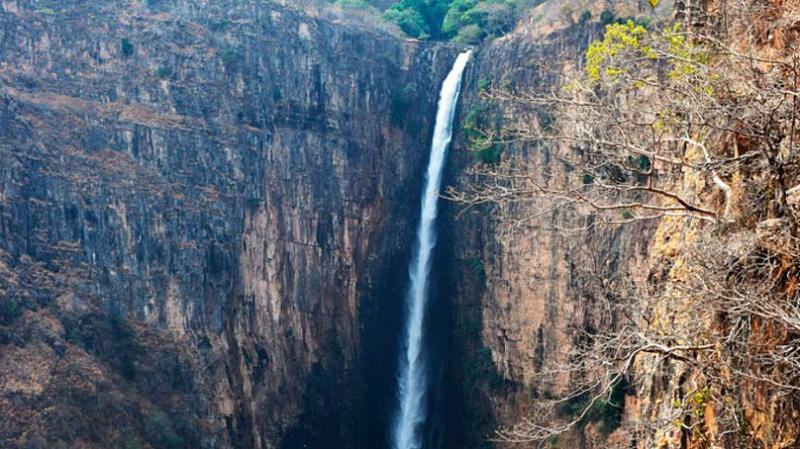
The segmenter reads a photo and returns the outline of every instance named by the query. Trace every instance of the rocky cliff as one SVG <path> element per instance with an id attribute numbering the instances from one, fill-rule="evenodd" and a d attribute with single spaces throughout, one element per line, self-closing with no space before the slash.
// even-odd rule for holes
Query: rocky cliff
<path id="1" fill-rule="evenodd" d="M 369 448 L 385 446 L 394 393 L 397 337 L 420 184 L 438 88 L 456 53 L 446 45 L 408 41 L 366 25 L 320 18 L 315 10 L 261 1 L 0 0 L 0 417 L 0 446 L 6 448 Z M 535 402 L 569 390 L 569 376 L 542 377 L 588 331 L 614 327 L 601 319 L 603 288 L 622 281 L 664 292 L 687 281 L 685 256 L 701 225 L 669 220 L 575 230 L 573 218 L 539 199 L 467 208 L 444 203 L 433 280 L 430 341 L 435 355 L 431 417 L 425 437 L 430 446 L 486 448 L 495 428 L 512 425 L 532 413 Z M 468 148 L 476 126 L 513 127 L 546 120 L 549 111 L 491 99 L 490 92 L 546 92 L 582 63 L 585 46 L 602 35 L 602 18 L 651 14 L 645 2 L 543 2 L 510 34 L 479 47 L 466 76 L 456 141 L 448 162 L 447 184 L 464 187 L 480 179 L 464 169 L 515 159 L 541 184 L 558 183 L 554 174 L 569 172 L 573 147 L 518 140 L 472 154 Z M 630 428 L 639 447 L 697 448 L 717 444 L 714 407 L 704 395 L 692 411 L 698 432 L 648 424 L 666 421 L 703 381 L 697 372 L 650 357 L 635 366 L 639 390 L 623 386 L 616 403 L 550 443 L 557 447 L 631 446 Z M 753 426 L 759 447 L 794 447 L 796 404 L 761 392 L 758 385 L 743 383 L 749 402 L 739 411 Z M 774 0 L 756 25 L 762 38 L 755 42 L 765 58 L 783 54 L 796 37 L 792 8 Z M 721 2 L 662 2 L 657 12 L 668 16 L 675 7 L 691 27 L 713 15 L 729 21 Z M 654 311 L 673 325 L 696 319 L 667 309 Z M 683 186 L 690 194 L 704 195 L 707 184 L 687 177 Z M 774 218 L 771 212 L 740 220 L 737 229 L 752 231 L 756 218 Z M 709 332 L 718 322 L 704 318 L 696 328 Z M 576 400 L 558 411 L 568 415 L 583 405 Z M 789 337 L 765 333 L 771 345 Z"/>
<path id="2" fill-rule="evenodd" d="M 217 448 L 352 447 L 375 436 L 370 400 L 382 399 L 385 391 L 360 387 L 367 377 L 391 378 L 385 369 L 376 374 L 375 350 L 359 345 L 365 335 L 390 342 L 397 323 L 381 322 L 385 308 L 397 307 L 390 293 L 399 288 L 414 221 L 421 171 L 438 86 L 451 62 L 451 51 L 344 24 L 333 24 L 267 1 L 173 1 L 3 0 L 0 4 L 0 292 L 3 304 L 0 332 L 0 446 L 9 448 L 202 447 Z"/>
<path id="3" fill-rule="evenodd" d="M 514 425 L 534 413 L 533 404 L 569 390 L 569 375 L 545 376 L 576 343 L 615 324 L 601 320 L 603 303 L 596 301 L 620 281 L 658 292 L 686 291 L 700 303 L 686 309 L 671 301 L 647 311 L 649 326 L 675 328 L 675 341 L 692 340 L 685 328 L 708 334 L 726 326 L 725 320 L 705 314 L 712 307 L 689 287 L 693 261 L 686 255 L 696 251 L 698 236 L 713 233 L 701 221 L 684 219 L 643 221 L 623 226 L 589 226 L 540 197 L 473 206 L 451 204 L 447 220 L 447 258 L 453 269 L 448 276 L 448 287 L 456 305 L 453 314 L 460 345 L 452 367 L 466 401 L 479 405 L 464 417 L 477 448 L 480 436 L 493 436 L 495 429 Z M 738 383 L 711 378 L 701 369 L 655 355 L 642 357 L 631 374 L 638 386 L 621 386 L 612 406 L 590 411 L 575 430 L 547 440 L 550 447 L 640 447 L 644 448 L 757 447 L 797 447 L 796 397 L 776 392 L 756 378 Z M 461 127 L 475 127 L 470 111 L 489 119 L 478 126 L 517 129 L 546 121 L 547 111 L 508 100 L 508 94 L 547 95 L 582 64 L 587 44 L 602 36 L 601 11 L 608 11 L 610 17 L 650 15 L 649 7 L 638 9 L 634 2 L 589 2 L 585 5 L 566 2 L 549 2 L 536 9 L 513 33 L 482 48 L 471 73 Z M 747 21 L 725 2 L 663 2 L 654 13 L 684 21 L 685 29 L 704 27 L 743 53 L 755 51 L 766 61 L 791 56 L 797 7 L 784 2 L 757 2 L 756 15 Z M 510 161 L 542 186 L 557 186 L 559 177 L 575 169 L 570 160 L 580 149 L 538 141 L 511 140 L 498 147 L 470 155 L 469 130 L 464 129 L 452 155 L 452 164 L 464 167 Z M 740 214 L 739 222 L 714 232 L 730 248 L 747 239 L 755 221 L 776 215 L 774 201 L 762 198 Z M 793 333 L 772 330 L 754 317 L 748 345 L 755 348 L 791 341 Z M 711 181 L 688 175 L 679 179 L 680 191 L 694 197 L 712 197 Z M 740 426 L 735 432 L 721 432 L 721 410 L 734 402 Z M 464 174 L 451 176 L 450 183 L 463 190 L 487 181 L 486 177 Z M 733 190 L 744 198 L 758 175 L 732 177 Z M 557 412 L 572 419 L 579 414 L 584 399 L 577 397 L 560 405 Z M 770 132 L 777 141 L 790 134 L 788 120 Z M 689 401 L 691 417 L 685 418 L 679 410 Z M 585 7 L 591 20 L 576 19 Z M 787 383 L 793 382 L 790 367 L 783 376 Z M 768 70 L 761 67 L 753 71 L 762 77 Z"/>
<path id="4" fill-rule="evenodd" d="M 482 405 L 463 419 L 470 423 L 472 445 L 479 447 L 479 441 L 495 437 L 496 429 L 511 426 L 531 413 L 531 402 L 563 389 L 566 378 L 542 384 L 541 371 L 551 369 L 585 326 L 594 325 L 594 286 L 589 278 L 609 278 L 633 266 L 641 277 L 647 270 L 646 262 L 653 225 L 636 226 L 629 230 L 603 228 L 587 232 L 569 230 L 563 214 L 541 198 L 523 201 L 465 207 L 451 202 L 447 219 L 452 238 L 447 243 L 447 256 L 454 269 L 449 275 L 460 344 L 460 355 L 453 368 L 465 391 L 461 392 Z M 586 47 L 603 33 L 598 18 L 603 11 L 614 11 L 617 16 L 636 13 L 639 9 L 623 3 L 615 9 L 603 1 L 590 4 L 548 2 L 532 11 L 513 33 L 482 48 L 469 75 L 470 84 L 461 118 L 462 126 L 471 126 L 470 112 L 493 118 L 480 124 L 485 127 L 510 128 L 536 122 L 544 111 L 492 98 L 494 93 L 546 93 L 563 82 L 561 75 L 579 65 Z M 514 159 L 541 183 L 552 182 L 555 173 L 571 170 L 564 156 L 572 149 L 534 141 L 520 141 L 504 144 L 500 155 L 487 155 L 471 151 L 468 133 L 463 132 L 452 153 L 452 165 L 466 167 Z M 450 181 L 459 191 L 484 181 L 481 176 L 452 176 Z M 566 435 L 565 447 L 581 447 L 583 435 Z M 586 9 L 595 18 L 577 24 L 577 16 Z"/>

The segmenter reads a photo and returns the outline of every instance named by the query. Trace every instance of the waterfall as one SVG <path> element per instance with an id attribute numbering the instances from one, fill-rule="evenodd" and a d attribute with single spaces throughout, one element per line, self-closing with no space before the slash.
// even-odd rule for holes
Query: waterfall
<path id="1" fill-rule="evenodd" d="M 421 428 L 426 418 L 426 407 L 425 400 L 428 383 L 424 357 L 424 320 L 427 302 L 431 256 L 435 243 L 435 221 L 437 214 L 438 193 L 446 152 L 452 137 L 453 122 L 464 69 L 471 55 L 471 50 L 459 54 L 441 88 L 430 155 L 421 202 L 421 213 L 412 259 L 409 268 L 410 284 L 406 299 L 406 317 L 398 376 L 398 407 L 392 434 L 393 449 L 419 449 L 421 445 Z"/>

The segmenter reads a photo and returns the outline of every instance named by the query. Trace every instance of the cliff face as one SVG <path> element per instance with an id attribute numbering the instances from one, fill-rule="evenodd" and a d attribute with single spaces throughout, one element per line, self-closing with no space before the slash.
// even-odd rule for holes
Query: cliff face
<path id="1" fill-rule="evenodd" d="M 452 365 L 463 389 L 460 396 L 477 405 L 464 419 L 472 426 L 474 442 L 499 427 L 511 426 L 529 416 L 536 401 L 566 391 L 571 380 L 563 374 L 542 382 L 541 373 L 555 367 L 565 353 L 593 332 L 614 328 L 614 323 L 600 321 L 599 298 L 603 287 L 622 280 L 651 292 L 687 291 L 699 237 L 713 234 L 725 248 L 735 248 L 747 239 L 761 239 L 762 251 L 772 243 L 753 235 L 754 222 L 772 223 L 779 207 L 766 195 L 741 212 L 737 222 L 712 231 L 702 220 L 667 219 L 623 225 L 569 229 L 576 223 L 543 198 L 508 202 L 498 206 L 449 207 L 447 257 L 453 268 L 448 283 L 455 304 L 454 317 L 461 350 Z M 613 416 L 583 419 L 581 432 L 568 432 L 547 442 L 553 447 L 587 447 L 697 448 L 716 447 L 797 447 L 796 395 L 778 393 L 758 378 L 742 381 L 711 379 L 703 371 L 658 353 L 640 357 L 629 375 L 638 383 L 623 389 Z M 565 82 L 557 76 L 574 72 L 589 41 L 603 36 L 599 23 L 565 22 L 556 6 L 576 6 L 572 1 L 540 6 L 515 32 L 481 49 L 470 72 L 462 123 L 466 127 L 471 109 L 495 115 L 498 122 L 511 129 L 542 122 L 542 110 L 491 97 L 491 90 L 545 95 Z M 663 2 L 660 8 L 665 15 L 677 7 L 677 18 L 684 21 L 685 29 L 716 26 L 727 32 L 719 34 L 731 48 L 760 55 L 765 61 L 791 57 L 796 36 L 795 8 L 779 1 L 757 3 L 755 20 L 747 21 L 726 10 L 724 2 Z M 511 160 L 542 186 L 558 186 L 559 177 L 573 169 L 568 160 L 581 150 L 547 143 L 516 140 L 506 144 L 502 158 Z M 712 306 L 697 298 L 692 307 L 670 307 L 679 303 L 668 302 L 635 312 L 648 316 L 644 330 L 673 327 L 677 343 L 695 336 L 678 334 L 687 328 L 710 334 L 728 324 L 711 314 Z M 797 337 L 786 329 L 776 331 L 754 317 L 746 344 L 756 348 L 780 344 Z M 713 200 L 713 181 L 686 174 L 677 178 L 677 192 Z M 480 159 L 470 154 L 464 133 L 452 152 L 452 164 L 465 168 Z M 721 433 L 722 409 L 736 402 L 736 419 L 743 424 L 735 435 Z M 755 175 L 738 173 L 729 177 L 734 193 L 739 199 L 753 190 Z M 767 132 L 785 149 L 790 122 L 785 121 Z M 453 175 L 449 182 L 460 187 L 487 180 L 476 176 Z M 590 7 L 595 21 L 603 8 L 610 8 L 614 2 L 597 2 Z M 616 17 L 637 14 L 636 9 L 618 2 Z M 567 403 L 561 413 L 575 418 L 578 400 Z M 675 411 L 688 401 L 690 417 Z M 720 158 L 739 156 L 737 152 L 722 149 Z M 794 382 L 790 369 L 786 369 L 784 382 Z M 785 266 L 794 266 L 790 256 L 781 256 Z M 787 171 L 797 170 L 793 162 L 786 162 Z M 779 304 L 783 295 L 770 298 Z"/>
<path id="2" fill-rule="evenodd" d="M 0 296 L 4 302 L 0 336 L 0 443 L 4 447 L 166 447 L 263 448 L 306 444 L 320 432 L 339 434 L 325 443 L 332 447 L 352 447 L 365 432 L 349 431 L 368 394 L 358 387 L 370 362 L 359 347 L 363 324 L 374 330 L 384 288 L 395 277 L 385 269 L 404 260 L 413 229 L 419 180 L 438 84 L 451 63 L 450 52 L 347 26 L 316 20 L 287 7 L 259 1 L 2 1 L 0 10 Z M 307 423 L 326 422 L 327 429 L 292 429 L 303 413 Z"/>
<path id="3" fill-rule="evenodd" d="M 647 234 L 612 232 L 573 232 L 560 228 L 559 212 L 543 199 L 503 205 L 465 209 L 457 204 L 450 204 L 448 220 L 459 237 L 449 243 L 450 256 L 464 271 L 453 276 L 472 277 L 473 284 L 455 288 L 462 320 L 477 321 L 480 330 L 475 349 L 491 355 L 491 365 L 500 377 L 485 391 L 501 424 L 506 425 L 511 417 L 524 415 L 530 398 L 559 385 L 534 385 L 532 380 L 558 353 L 569 347 L 577 329 L 590 319 L 591 295 L 581 279 L 588 271 L 605 272 L 616 270 L 622 258 L 642 259 L 647 253 Z M 596 21 L 579 24 L 563 22 L 559 5 L 547 3 L 538 8 L 511 34 L 494 42 L 481 50 L 469 75 L 469 86 L 462 115 L 462 125 L 471 111 L 480 107 L 505 127 L 523 126 L 536 120 L 541 111 L 492 98 L 492 92 L 545 93 L 557 88 L 562 81 L 557 75 L 575 68 L 589 42 L 602 35 L 602 27 L 596 20 L 605 5 L 573 5 L 573 15 L 580 14 L 582 6 L 593 12 Z M 553 181 L 554 174 L 571 169 L 561 156 L 572 149 L 521 140 L 505 145 L 500 160 L 517 159 L 531 175 L 544 183 Z M 452 152 L 453 165 L 465 167 L 481 162 L 479 155 L 471 153 L 468 139 L 464 135 Z M 450 181 L 459 189 L 481 178 L 466 176 L 454 177 Z"/>
<path id="4" fill-rule="evenodd" d="M 555 369 L 586 330 L 610 325 L 597 320 L 603 314 L 594 298 L 604 293 L 597 288 L 625 277 L 645 285 L 651 271 L 655 222 L 583 229 L 544 197 L 491 206 L 485 205 L 465 209 L 457 204 L 450 204 L 446 225 L 454 237 L 447 242 L 447 257 L 454 268 L 448 283 L 456 305 L 454 315 L 461 350 L 453 368 L 461 380 L 463 397 L 470 397 L 481 406 L 463 418 L 474 431 L 469 440 L 475 444 L 497 429 L 512 426 L 531 414 L 534 401 L 566 392 L 571 379 L 566 376 L 542 376 L 543 372 Z M 588 8 L 595 20 L 584 23 L 564 20 L 564 5 L 547 3 L 538 8 L 511 34 L 480 50 L 470 74 L 461 124 L 467 122 L 470 111 L 477 109 L 494 116 L 503 127 L 522 128 L 541 119 L 542 109 L 492 98 L 492 92 L 545 95 L 564 83 L 562 75 L 574 70 L 581 62 L 588 43 L 602 36 L 603 27 L 597 20 L 601 12 L 613 5 L 601 2 L 585 5 L 574 5 L 573 16 Z M 500 160 L 515 160 L 538 184 L 558 186 L 559 173 L 569 173 L 572 147 L 522 139 L 506 144 Z M 594 447 L 600 443 L 591 423 L 587 432 L 569 432 L 562 435 L 556 447 Z M 463 168 L 482 161 L 478 155 L 470 154 L 468 139 L 464 135 L 452 152 L 452 163 Z M 638 14 L 638 9 L 621 1 L 612 9 L 617 17 Z M 481 177 L 453 176 L 449 181 L 461 190 Z M 626 410 L 630 419 L 637 419 L 640 411 Z M 658 12 L 669 11 L 671 4 L 664 4 Z M 477 369 L 478 376 L 468 374 Z"/>

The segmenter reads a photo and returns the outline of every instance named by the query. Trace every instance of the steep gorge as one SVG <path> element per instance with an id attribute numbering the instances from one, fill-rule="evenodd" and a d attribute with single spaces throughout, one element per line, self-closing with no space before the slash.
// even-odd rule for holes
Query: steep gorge
<path id="1" fill-rule="evenodd" d="M 408 264 L 438 90 L 458 51 L 448 44 L 406 40 L 363 24 L 331 21 L 294 6 L 261 1 L 0 0 L 0 300 L 0 418 L 0 448 L 388 448 Z M 642 283 L 663 287 L 691 226 L 655 222 L 570 234 L 532 225 L 526 218 L 548 211 L 537 202 L 470 209 L 444 201 L 431 277 L 430 336 L 436 360 L 424 448 L 483 448 L 501 445 L 486 440 L 498 426 L 510 426 L 530 413 L 534 401 L 566 386 L 566 380 L 543 386 L 534 379 L 568 348 L 580 330 L 595 325 L 594 292 L 587 277 L 627 275 Z M 508 126 L 537 120 L 541 111 L 489 104 L 481 97 L 489 88 L 541 91 L 553 87 L 552 73 L 580 66 L 587 44 L 602 35 L 601 13 L 609 9 L 621 16 L 650 13 L 644 2 L 564 2 L 548 1 L 530 13 L 511 34 L 479 46 L 466 72 L 454 146 L 445 165 L 445 185 L 463 185 L 475 179 L 463 174 L 476 160 L 463 129 L 475 107 Z M 649 392 L 628 392 L 617 419 L 636 424 L 667 415 L 685 374 L 677 371 L 650 377 Z M 561 158 L 568 149 L 514 141 L 499 158 L 518 156 L 540 176 L 569 168 Z M 598 447 L 616 427 L 595 421 L 557 441 L 561 447 Z M 753 414 L 763 436 L 771 433 L 768 399 L 753 392 Z M 642 447 L 695 447 L 675 436 L 650 433 L 637 442 Z M 575 15 L 587 6 L 593 20 L 564 23 L 565 3 Z M 657 13 L 671 15 L 674 2 L 664 1 Z"/>

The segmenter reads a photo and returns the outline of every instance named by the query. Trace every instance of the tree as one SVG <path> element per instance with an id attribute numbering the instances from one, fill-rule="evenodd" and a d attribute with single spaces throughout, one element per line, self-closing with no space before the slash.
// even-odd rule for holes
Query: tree
<path id="1" fill-rule="evenodd" d="M 517 158 L 495 165 L 478 164 L 469 171 L 475 182 L 461 189 L 449 189 L 447 196 L 466 205 L 544 203 L 530 222 L 556 216 L 551 226 L 561 232 L 582 232 L 605 226 L 627 226 L 648 221 L 692 229 L 671 262 L 682 268 L 657 284 L 642 284 L 623 274 L 610 278 L 588 266 L 579 281 L 595 302 L 596 316 L 589 327 L 576 329 L 575 344 L 541 374 L 543 384 L 567 377 L 570 387 L 556 398 L 538 400 L 536 412 L 515 427 L 500 430 L 498 438 L 511 442 L 542 442 L 584 424 L 598 404 L 612 404 L 616 388 L 623 383 L 642 390 L 653 377 L 641 371 L 643 366 L 686 374 L 665 421 L 642 423 L 632 434 L 667 429 L 686 438 L 725 438 L 732 447 L 743 447 L 754 437 L 746 423 L 747 391 L 764 391 L 784 413 L 770 416 L 777 428 L 790 421 L 800 395 L 800 291 L 796 284 L 800 261 L 797 231 L 798 196 L 791 182 L 800 176 L 797 142 L 797 57 L 765 58 L 754 52 L 739 52 L 715 35 L 685 32 L 680 26 L 663 26 L 656 32 L 630 21 L 607 24 L 605 36 L 587 48 L 584 65 L 579 71 L 560 73 L 562 82 L 550 92 L 489 91 L 483 95 L 529 118 L 492 137 L 504 143 L 533 142 L 554 154 L 563 170 L 539 171 Z M 740 37 L 758 31 L 748 27 L 762 11 L 739 1 Z M 559 413 L 562 404 L 579 404 L 572 414 Z M 709 408 L 716 412 L 712 422 L 704 415 Z"/>

